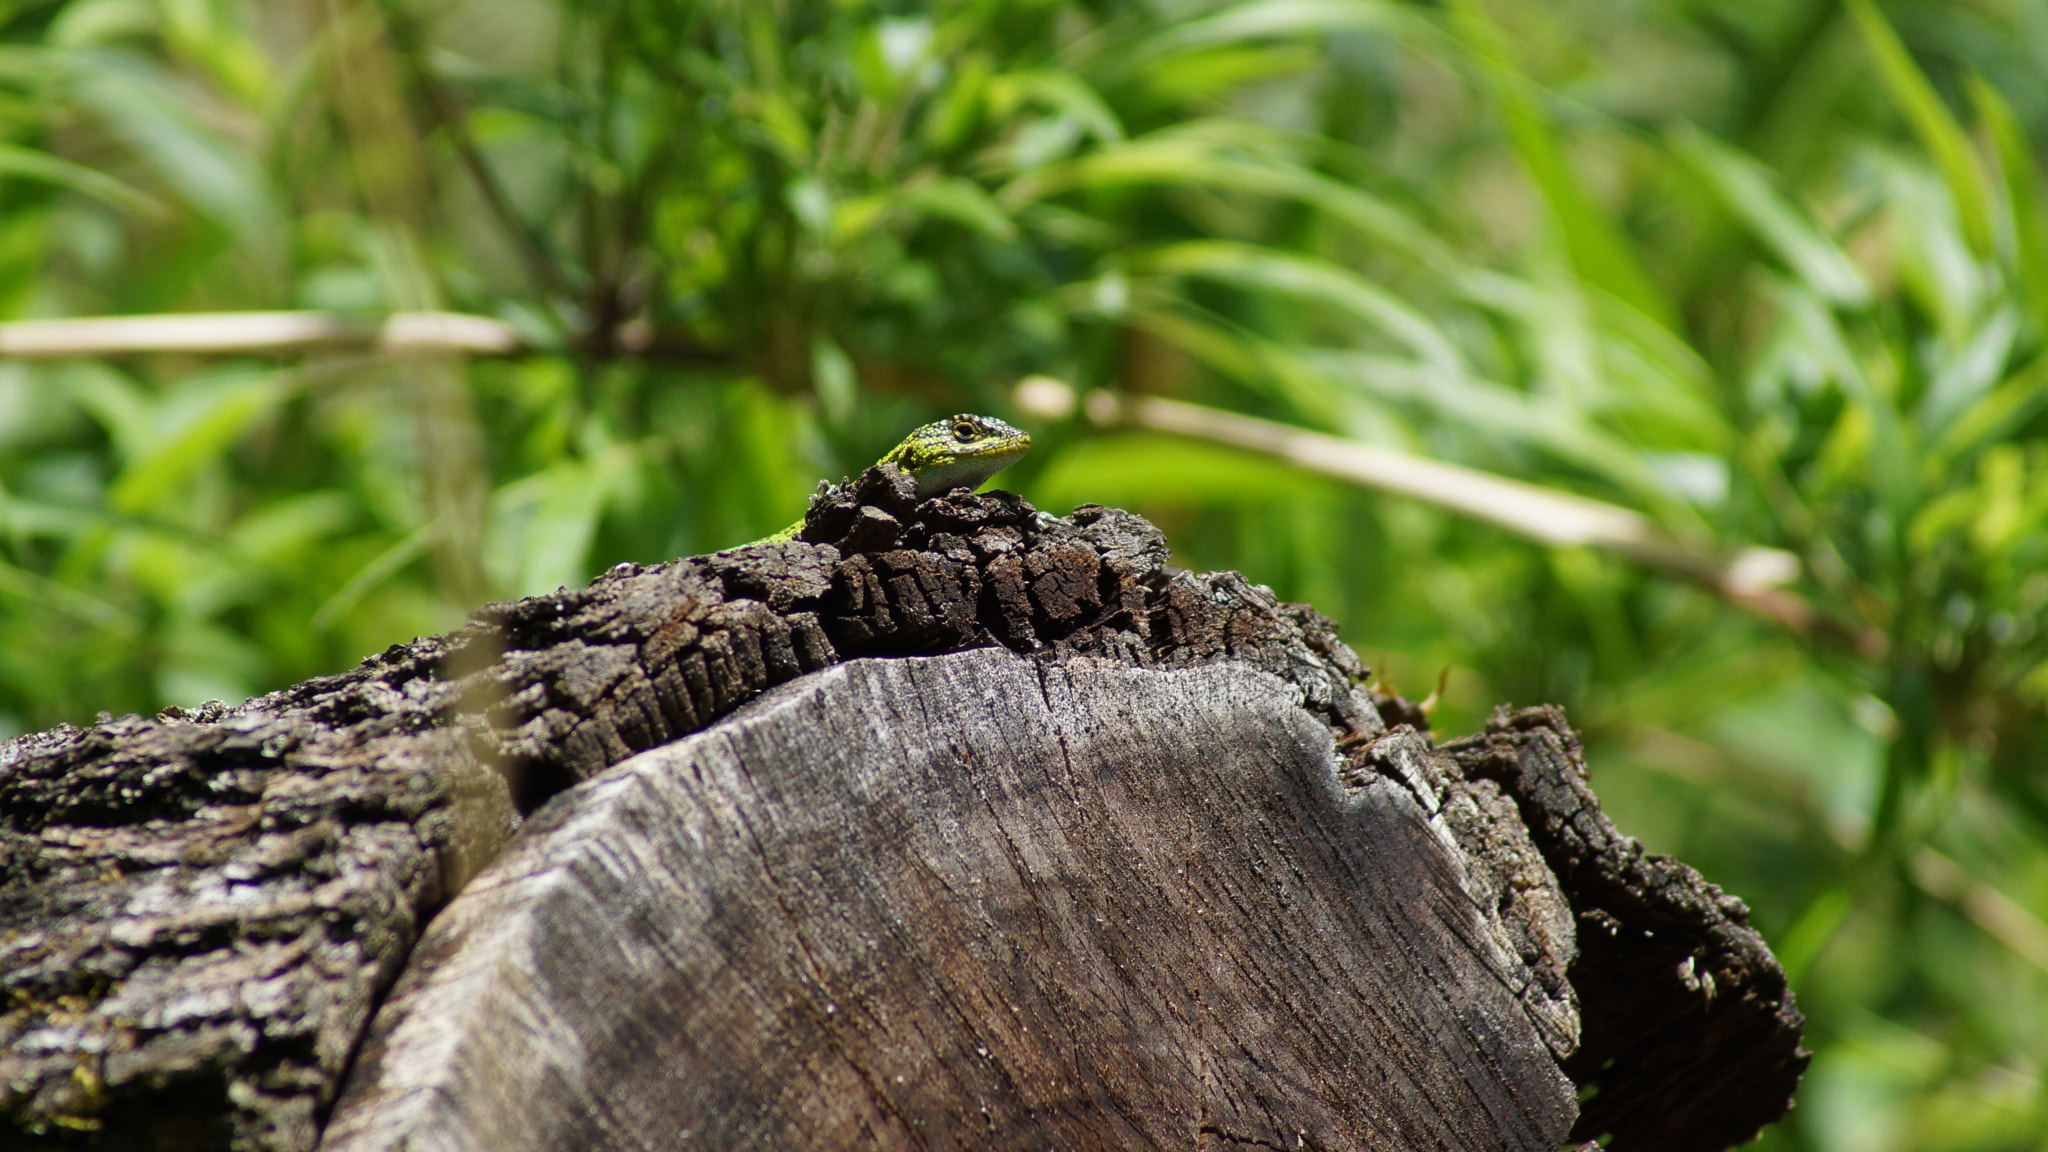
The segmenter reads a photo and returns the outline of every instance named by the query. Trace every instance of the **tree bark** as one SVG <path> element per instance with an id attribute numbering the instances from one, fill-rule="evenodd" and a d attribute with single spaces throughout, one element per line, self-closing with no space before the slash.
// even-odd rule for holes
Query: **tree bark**
<path id="1" fill-rule="evenodd" d="M 679 1139 L 684 1116 L 741 1144 L 831 1146 L 864 1129 L 885 1142 L 1135 1147 L 1247 1136 L 1291 1147 L 1537 1147 L 1572 1127 L 1572 1083 L 1593 1094 L 1572 1138 L 1613 1134 L 1613 1148 L 1722 1148 L 1782 1114 L 1804 1061 L 1791 994 L 1741 906 L 1678 862 L 1644 855 L 1598 813 L 1571 733 L 1555 710 L 1500 716 L 1484 735 L 1436 749 L 1409 705 L 1371 695 L 1328 621 L 1236 576 L 1173 570 L 1157 530 L 1129 514 L 1090 506 L 1056 520 L 1003 493 L 925 501 L 890 467 L 818 498 L 800 540 L 610 573 L 587 588 L 486 608 L 462 632 L 394 647 L 355 670 L 247 702 L 28 735 L 0 749 L 0 1108 L 25 1138 L 78 1147 L 310 1149 L 334 1109 L 332 1147 L 374 1147 L 394 1132 L 440 1148 L 552 1131 L 560 1143 Z M 492 942 L 518 941 L 522 967 L 492 962 Z"/>

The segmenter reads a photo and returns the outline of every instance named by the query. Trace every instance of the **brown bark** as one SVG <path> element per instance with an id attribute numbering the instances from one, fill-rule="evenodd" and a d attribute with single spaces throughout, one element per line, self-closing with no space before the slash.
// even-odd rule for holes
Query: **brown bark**
<path id="1" fill-rule="evenodd" d="M 1589 785 L 1579 740 L 1556 707 L 1497 713 L 1482 734 L 1449 743 L 1444 749 L 1470 779 L 1496 781 L 1516 800 L 1528 829 L 1573 902 L 1579 950 L 1569 978 L 1582 991 L 1583 1043 L 1563 1067 L 1583 1089 L 1576 1138 L 1612 1137 L 1609 1147 L 1709 1152 L 1753 1140 L 1760 1125 L 1783 1113 L 1809 1059 L 1799 1042 L 1803 1022 L 1778 963 L 1759 934 L 1747 925 L 1747 906 L 1672 857 L 1649 853 L 1608 821 Z"/>
<path id="2" fill-rule="evenodd" d="M 1677 863 L 1642 855 L 1599 816 L 1561 717 L 1512 719 L 1442 754 L 1409 728 L 1386 732 L 1351 654 L 1325 619 L 1228 573 L 1197 575 L 1169 568 L 1158 531 L 1127 513 L 1090 507 L 1056 520 L 1003 493 L 915 502 L 901 474 L 878 468 L 816 502 L 803 539 L 644 568 L 624 564 L 587 588 L 486 608 L 462 632 L 396 646 L 352 671 L 227 707 L 34 734 L 0 748 L 0 1024 L 0 1107 L 21 1133 L 56 1142 L 113 1147 L 311 1148 L 376 1010 L 430 917 L 497 853 L 523 813 L 635 754 L 708 728 L 769 688 L 852 659 L 1008 648 L 1054 670 L 1085 656 L 1155 673 L 1226 665 L 1273 677 L 1339 759 L 1347 789 L 1398 780 L 1466 874 L 1438 890 L 1473 904 L 1493 945 L 1522 975 L 1503 984 L 1550 1059 L 1570 1051 L 1572 972 L 1591 1054 L 1561 1066 L 1600 1093 L 1586 1112 L 1624 1148 L 1675 1146 L 1664 1100 L 1681 1091 L 1724 1132 L 1746 1134 L 1782 1112 L 1802 1062 L 1790 993 L 1735 902 Z M 1611 936 L 1570 969 L 1572 922 Z M 1113 869 L 1066 876 L 1073 900 L 1119 880 Z M 993 1020 L 1019 987 L 992 987 L 975 1010 Z M 1352 900 L 1325 881 L 1316 898 Z M 561 804 L 596 803 L 588 788 Z"/>

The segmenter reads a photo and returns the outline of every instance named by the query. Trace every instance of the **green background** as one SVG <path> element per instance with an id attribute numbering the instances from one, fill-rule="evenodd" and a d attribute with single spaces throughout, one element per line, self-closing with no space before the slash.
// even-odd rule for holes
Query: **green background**
<path id="1" fill-rule="evenodd" d="M 2048 136 L 2048 4 L 1614 0 L 1430 5 L 1352 0 L 954 2 L 583 0 L 0 0 L 0 318 L 310 308 L 358 319 L 441 308 L 508 320 L 538 352 L 496 359 L 138 357 L 0 363 L 0 721 L 11 731 L 267 691 L 460 622 L 477 603 L 577 584 L 609 566 L 731 547 L 789 522 L 818 478 L 857 471 L 918 422 L 966 408 L 1026 425 L 1038 447 L 998 482 L 1059 513 L 1084 500 L 1130 506 L 1166 528 L 1181 565 L 1235 569 L 1332 615 L 1385 685 L 1420 698 L 1444 677 L 1437 730 L 1471 732 L 1495 703 L 1563 702 L 1586 734 L 1596 787 L 1621 826 L 1743 896 L 1793 974 L 1816 1057 L 1794 1112 L 1765 1144 L 1815 1149 L 2048 1149 L 2048 629 L 2048 231 L 2038 155 Z M 1164 395 L 1473 466 L 1634 508 L 1698 548 L 1787 548 L 1821 625 L 1795 633 L 1702 589 L 1586 549 L 1557 549 L 1232 449 L 1020 415 L 1009 394 L 1034 373 L 1088 389 Z"/>

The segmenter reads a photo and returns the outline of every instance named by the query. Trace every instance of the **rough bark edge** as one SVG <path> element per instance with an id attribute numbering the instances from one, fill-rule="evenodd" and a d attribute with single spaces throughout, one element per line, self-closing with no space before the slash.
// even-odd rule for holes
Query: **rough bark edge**
<path id="1" fill-rule="evenodd" d="M 1280 676 L 1329 725 L 1355 772 L 1396 772 L 1472 857 L 1508 862 L 1467 877 L 1502 947 L 1532 968 L 1529 1001 L 1557 1055 L 1572 1050 L 1567 1006 L 1574 985 L 1615 1059 L 1580 1053 L 1566 1071 L 1598 1090 L 1581 1128 L 1638 1148 L 1711 1064 L 1679 1058 L 1693 1048 L 1779 1060 L 1787 1093 L 1803 1061 L 1788 993 L 1770 1024 L 1787 1053 L 1696 1033 L 1740 1018 L 1716 1008 L 1697 1027 L 1669 995 L 1624 997 L 1610 989 L 1687 987 L 1676 966 L 1635 978 L 1597 958 L 1555 975 L 1572 954 L 1570 921 L 1532 896 L 1529 853 L 1501 852 L 1510 796 L 1574 904 L 1584 938 L 1634 939 L 1665 921 L 1712 935 L 1653 897 L 1678 881 L 1569 867 L 1577 858 L 1544 819 L 1576 812 L 1606 846 L 1619 841 L 1583 782 L 1554 810 L 1532 800 L 1535 776 L 1494 763 L 1521 746 L 1508 728 L 1436 752 L 1418 735 L 1391 742 L 1376 705 L 1420 728 L 1421 712 L 1358 686 L 1363 669 L 1326 618 L 1229 572 L 1198 575 L 1169 567 L 1164 537 L 1141 518 L 1095 505 L 1048 517 L 1013 495 L 956 493 L 919 504 L 907 477 L 885 466 L 817 496 L 800 539 L 646 567 L 622 564 L 586 588 L 485 607 L 459 632 L 396 646 L 354 668 L 245 703 L 33 734 L 0 748 L 0 1113 L 31 1131 L 133 1115 L 149 1099 L 182 1132 L 177 1104 L 228 1107 L 237 1148 L 307 1148 L 364 1026 L 424 921 L 496 848 L 521 811 L 639 751 L 703 728 L 771 686 L 853 656 L 933 653 L 996 645 L 1052 659 L 1085 654 L 1167 669 L 1230 659 Z M 133 974 L 158 961 L 185 966 L 177 980 L 221 989 L 297 974 L 273 1005 L 194 1006 L 176 982 L 138 991 Z M 1765 987 L 1777 967 L 1751 932 L 1730 969 L 1704 969 L 1724 997 Z M 302 942 L 335 970 L 251 971 L 240 941 Z M 1674 1009 L 1657 1045 L 1615 1046 L 1629 1011 Z M 207 903 L 208 887 L 266 886 L 263 900 Z M 1742 1113 L 1748 1133 L 1783 1111 L 1784 1095 Z M 339 887 L 296 883 L 325 869 Z M 186 901 L 167 917 L 163 891 Z M 1601 945 L 1597 956 L 1643 957 Z"/>
<path id="2" fill-rule="evenodd" d="M 1049 658 L 1092 654 L 1157 668 L 1239 660 L 1283 678 L 1345 739 L 1382 732 L 1357 662 L 1327 619 L 1230 573 L 1197 575 L 1168 567 L 1164 537 L 1137 516 L 1091 505 L 1055 519 L 1007 493 L 955 494 L 918 504 L 909 478 L 885 466 L 818 495 L 802 539 L 645 567 L 623 564 L 586 588 L 485 607 L 459 632 L 394 646 L 357 667 L 246 702 L 32 733 L 0 748 L 0 1113 L 21 1133 L 114 1146 L 165 1145 L 297 1150 L 311 1146 L 360 1035 L 428 917 L 497 849 L 524 809 L 636 752 L 703 728 L 767 688 L 846 658 L 1003 646 Z"/>
<path id="3" fill-rule="evenodd" d="M 1436 748 L 1426 734 L 1404 723 L 1348 753 L 1347 764 L 1403 785 L 1430 815 L 1432 829 L 1448 843 L 1450 859 L 1463 862 L 1462 886 L 1480 909 L 1482 921 L 1501 956 L 1498 970 L 1526 972 L 1528 982 L 1516 992 L 1548 1047 L 1561 1064 L 1580 1046 L 1581 997 L 1567 975 L 1577 949 L 1570 896 L 1548 867 L 1514 805 L 1493 780 L 1467 779 L 1456 762 Z"/>
<path id="4" fill-rule="evenodd" d="M 1610 1139 L 1608 1147 L 1711 1152 L 1745 1143 L 1786 1112 L 1810 1055 L 1799 1044 L 1804 1022 L 1780 965 L 1748 921 L 1748 907 L 1678 860 L 1645 851 L 1637 840 L 1620 834 L 1599 806 L 1588 780 L 1581 744 L 1559 707 L 1497 711 L 1482 733 L 1443 746 L 1471 779 L 1496 781 L 1513 798 L 1547 862 L 1574 902 L 1579 953 L 1569 972 L 1583 1004 L 1582 1047 L 1563 1065 L 1584 1094 L 1574 1140 Z"/>

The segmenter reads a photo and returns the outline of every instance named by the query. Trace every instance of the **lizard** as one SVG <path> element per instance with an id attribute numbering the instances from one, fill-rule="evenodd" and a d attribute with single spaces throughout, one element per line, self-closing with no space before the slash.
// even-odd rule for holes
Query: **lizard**
<path id="1" fill-rule="evenodd" d="M 970 413 L 962 413 L 916 428 L 876 463 L 894 464 L 916 481 L 918 500 L 928 499 L 960 487 L 975 490 L 991 476 L 1024 456 L 1030 447 L 1030 435 L 998 419 Z M 794 539 L 806 524 L 803 518 L 756 543 L 784 542 Z"/>

